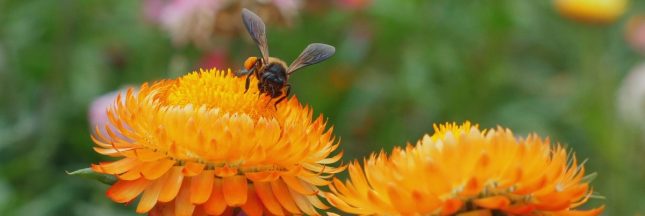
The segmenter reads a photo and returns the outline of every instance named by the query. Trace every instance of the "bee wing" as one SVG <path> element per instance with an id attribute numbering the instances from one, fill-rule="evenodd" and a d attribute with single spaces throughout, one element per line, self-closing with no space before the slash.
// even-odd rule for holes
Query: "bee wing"
<path id="1" fill-rule="evenodd" d="M 327 59 L 331 57 L 335 52 L 335 48 L 330 45 L 319 43 L 313 43 L 308 45 L 298 57 L 292 62 L 287 71 L 287 74 L 290 74 L 299 69 L 304 67 L 318 63 Z"/>
<path id="2" fill-rule="evenodd" d="M 244 8 L 242 11 L 242 16 L 243 22 L 248 32 L 259 48 L 261 52 L 264 62 L 268 62 L 269 58 L 268 43 L 267 45 L 265 25 L 261 18 L 257 15 L 249 10 Z"/>

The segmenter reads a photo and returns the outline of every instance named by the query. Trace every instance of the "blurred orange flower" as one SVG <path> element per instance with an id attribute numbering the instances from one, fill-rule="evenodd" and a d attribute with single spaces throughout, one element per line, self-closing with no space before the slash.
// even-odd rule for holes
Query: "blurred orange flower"
<path id="1" fill-rule="evenodd" d="M 178 79 L 160 81 L 141 85 L 135 94 L 131 88 L 125 95 L 116 96 L 113 107 L 107 111 L 110 124 L 104 125 L 105 133 L 97 128 L 93 139 L 98 153 L 121 159 L 113 162 L 103 162 L 91 167 L 97 172 L 115 175 L 120 179 L 107 192 L 107 196 L 117 203 L 128 203 L 140 196 L 136 212 L 154 215 L 219 215 L 236 211 L 239 207 L 248 215 L 317 214 L 316 209 L 328 209 L 319 199 L 319 187 L 329 184 L 329 178 L 345 168 L 329 165 L 338 161 L 343 154 L 330 155 L 339 147 L 332 135 L 332 129 L 326 129 L 326 124 L 321 115 L 314 120 L 312 110 L 302 105 L 293 97 L 274 108 L 270 97 L 259 95 L 257 88 L 251 88 L 245 93 L 245 80 L 234 76 L 230 71 L 213 70 L 190 73 Z M 252 80 L 251 86 L 256 86 L 257 80 Z"/>
<path id="2" fill-rule="evenodd" d="M 389 156 L 382 152 L 365 160 L 362 167 L 357 161 L 349 165 L 348 171 L 351 178 L 344 183 L 335 178 L 330 186 L 332 193 L 324 193 L 330 203 L 341 210 L 348 213 L 364 215 L 496 215 L 599 215 L 604 207 L 584 211 L 574 209 L 583 204 L 590 198 L 591 190 L 588 181 L 583 178 L 585 171 L 572 154 L 559 145 L 551 145 L 548 139 L 543 139 L 533 134 L 525 138 L 516 138 L 510 130 L 502 128 L 480 131 L 477 126 L 466 123 L 462 125 L 450 124 L 435 126 L 435 135 L 425 136 L 414 146 L 408 145 L 405 149 L 395 148 Z"/>
<path id="3" fill-rule="evenodd" d="M 580 21 L 594 23 L 608 23 L 613 21 L 624 13 L 627 5 L 628 0 L 555 0 L 554 2 L 555 6 L 560 13 L 565 16 Z"/>

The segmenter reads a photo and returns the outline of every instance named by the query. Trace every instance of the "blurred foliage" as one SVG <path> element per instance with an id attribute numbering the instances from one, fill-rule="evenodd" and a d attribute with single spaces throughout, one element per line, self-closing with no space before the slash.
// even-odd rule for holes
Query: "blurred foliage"
<path id="1" fill-rule="evenodd" d="M 616 89 L 629 69 L 644 59 L 626 46 L 623 33 L 627 16 L 645 12 L 645 1 L 632 1 L 626 15 L 614 23 L 606 25 L 583 24 L 561 17 L 548 1 L 501 0 L 493 3 L 484 1 L 394 1 L 378 0 L 364 9 L 337 9 L 337 5 L 318 0 L 309 2 L 292 27 L 268 26 L 268 34 L 271 54 L 290 62 L 309 42 L 323 42 L 337 46 L 337 55 L 331 60 L 298 72 L 291 79 L 296 95 L 318 113 L 323 113 L 335 127 L 335 134 L 341 138 L 346 161 L 362 158 L 371 152 L 415 141 L 425 133 L 431 132 L 433 123 L 471 120 L 485 128 L 503 124 L 522 136 L 532 132 L 551 137 L 575 150 L 579 159 L 589 159 L 586 170 L 600 174 L 594 182 L 594 191 L 608 198 L 591 202 L 592 207 L 604 202 L 607 206 L 606 215 L 632 215 L 645 213 L 645 158 L 645 138 L 642 131 L 620 121 L 615 107 Z M 125 85 L 178 76 L 196 68 L 203 53 L 194 47 L 174 48 L 166 33 L 143 19 L 141 2 L 128 0 L 94 1 L 0 0 L 0 215 L 103 215 L 133 215 L 133 211 L 111 202 L 104 195 L 107 185 L 68 176 L 64 172 L 86 167 L 102 159 L 93 151 L 86 110 L 94 98 Z M 226 49 L 232 70 L 238 69 L 246 56 L 259 54 L 257 49 L 244 34 L 221 40 L 218 46 Z"/>

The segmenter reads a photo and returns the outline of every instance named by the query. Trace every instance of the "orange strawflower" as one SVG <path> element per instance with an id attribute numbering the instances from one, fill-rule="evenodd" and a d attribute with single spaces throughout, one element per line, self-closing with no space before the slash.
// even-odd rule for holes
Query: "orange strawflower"
<path id="1" fill-rule="evenodd" d="M 598 215 L 603 211 L 603 207 L 590 210 L 575 210 L 575 208 L 585 203 L 592 193 L 589 184 L 584 178 L 584 167 L 577 163 L 576 157 L 559 145 L 551 145 L 548 139 L 543 139 L 533 134 L 525 138 L 516 138 L 509 129 L 500 128 L 480 132 L 477 126 L 466 123 L 462 125 L 451 124 L 435 126 L 435 134 L 431 136 L 424 136 L 415 146 L 409 145 L 404 149 L 396 147 L 389 156 L 382 152 L 365 160 L 363 168 L 356 160 L 348 169 L 350 179 L 344 183 L 335 178 L 330 186 L 332 193 L 324 193 L 329 202 L 339 209 L 348 213 L 363 215 L 458 215 L 462 216 L 493 215 L 560 215 L 565 216 Z"/>
<path id="2" fill-rule="evenodd" d="M 141 85 L 136 92 L 132 89 L 116 98 L 114 106 L 107 111 L 111 123 L 104 126 L 106 132 L 102 133 L 97 127 L 94 138 L 97 153 L 119 158 L 118 161 L 101 163 L 91 167 L 97 172 L 115 175 L 120 179 L 107 191 L 107 196 L 118 203 L 128 203 L 140 196 L 136 212 L 154 215 L 218 215 L 242 211 L 248 215 L 317 214 L 317 209 L 328 209 L 319 199 L 319 187 L 330 183 L 329 178 L 345 168 L 330 166 L 341 158 L 342 153 L 330 156 L 338 146 L 331 129 L 326 129 L 326 124 L 321 115 L 314 120 L 312 110 L 302 106 L 294 96 L 274 108 L 272 99 L 266 96 L 259 96 L 256 79 L 252 80 L 249 90 L 245 93 L 245 79 L 236 77 L 229 71 L 213 70 L 190 73 L 180 78 Z"/>

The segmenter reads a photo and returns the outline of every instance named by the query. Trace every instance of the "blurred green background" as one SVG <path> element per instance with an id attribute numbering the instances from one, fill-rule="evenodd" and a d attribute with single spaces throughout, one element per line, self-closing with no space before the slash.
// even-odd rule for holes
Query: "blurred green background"
<path id="1" fill-rule="evenodd" d="M 351 6 L 345 1 L 319 1 L 304 1 L 296 16 L 268 23 L 268 37 L 271 54 L 291 62 L 309 42 L 324 42 L 338 47 L 332 60 L 299 71 L 291 79 L 295 94 L 318 113 L 324 114 L 335 127 L 335 134 L 341 138 L 346 161 L 363 157 L 373 151 L 414 142 L 424 134 L 432 132 L 432 123 L 473 121 L 485 128 L 503 125 L 521 136 L 533 132 L 550 137 L 574 149 L 578 157 L 588 159 L 586 171 L 600 174 L 593 183 L 595 193 L 605 196 L 606 200 L 593 200 L 590 205 L 607 204 L 605 215 L 635 215 L 645 213 L 645 140 L 642 119 L 624 117 L 617 108 L 618 89 L 630 70 L 645 60 L 625 42 L 626 23 L 634 14 L 645 13 L 645 1 L 632 1 L 624 15 L 607 24 L 588 24 L 560 16 L 551 1 L 502 0 L 498 1 L 397 1 L 377 0 Z M 93 1 L 83 0 L 0 0 L 0 215 L 134 215 L 133 210 L 112 202 L 104 196 L 107 185 L 68 176 L 64 172 L 82 168 L 105 159 L 93 152 L 88 120 L 88 110 L 92 101 L 101 95 L 131 84 L 178 76 L 205 65 L 218 65 L 238 70 L 246 56 L 260 54 L 244 32 L 223 30 L 214 33 L 208 46 L 174 43 L 167 31 L 145 15 L 144 2 L 128 0 Z"/>

